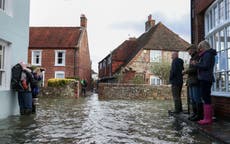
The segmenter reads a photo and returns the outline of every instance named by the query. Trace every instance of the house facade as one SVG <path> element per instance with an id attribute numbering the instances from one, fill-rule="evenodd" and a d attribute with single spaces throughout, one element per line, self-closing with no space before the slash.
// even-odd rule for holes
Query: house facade
<path id="1" fill-rule="evenodd" d="M 10 90 L 11 68 L 17 63 L 22 61 L 27 62 L 27 52 L 29 40 L 29 8 L 30 4 L 28 0 L 0 0 L 0 119 L 5 118 L 11 115 L 19 114 L 19 109 L 17 97 L 17 92 Z"/>
<path id="2" fill-rule="evenodd" d="M 191 0 L 191 29 L 192 43 L 197 44 L 201 41 L 205 39 L 210 43 L 211 47 L 217 51 L 216 62 L 214 72 L 215 81 L 212 88 L 212 101 L 214 108 L 214 114 L 218 117 L 227 118 L 225 119 L 230 119 L 230 60 L 230 0 Z"/>
<path id="3" fill-rule="evenodd" d="M 87 19 L 85 15 L 81 15 L 80 19 L 81 25 L 80 27 L 30 27 L 30 36 L 28 58 L 28 62 L 35 66 L 40 66 L 45 68 L 46 70 L 44 73 L 44 85 L 47 85 L 48 79 L 55 78 L 60 78 L 77 77 L 81 79 L 86 79 L 89 83 L 91 79 L 91 64 L 89 50 L 87 32 Z"/>
<path id="4" fill-rule="evenodd" d="M 99 77 L 102 82 L 117 82 L 132 83 L 136 79 L 143 79 L 145 84 L 158 85 L 162 84 L 162 80 L 158 77 L 153 74 L 151 70 L 152 63 L 157 63 L 164 62 L 171 63 L 171 54 L 175 51 L 179 51 L 179 57 L 183 58 L 186 64 L 188 63 L 189 57 L 187 52 L 185 51 L 189 44 L 173 32 L 160 22 L 157 24 L 155 24 L 155 20 L 153 20 L 151 14 L 145 24 L 145 31 L 140 37 L 136 38 L 131 38 L 125 41 L 101 61 L 99 63 Z M 121 81 L 118 80 L 122 77 Z"/>

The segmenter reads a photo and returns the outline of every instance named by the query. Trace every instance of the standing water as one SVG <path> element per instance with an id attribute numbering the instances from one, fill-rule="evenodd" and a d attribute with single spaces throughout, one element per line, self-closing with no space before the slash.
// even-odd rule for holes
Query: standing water
<path id="1" fill-rule="evenodd" d="M 172 101 L 152 100 L 116 100 L 100 101 L 95 93 L 91 97 L 76 99 L 60 99 L 42 98 L 39 100 L 40 104 L 37 109 L 37 114 L 29 116 L 14 116 L 0 121 L 0 144 L 14 144 L 19 143 L 32 144 L 36 143 L 41 144 L 45 143 L 62 144 L 69 144 L 73 143 L 80 144 L 112 144 L 116 143 L 127 144 L 175 144 L 179 143 L 184 144 L 194 143 L 199 144 L 206 144 L 211 143 L 209 140 L 199 135 L 190 127 L 184 123 L 179 123 L 172 117 L 168 116 L 167 110 L 172 108 Z"/>

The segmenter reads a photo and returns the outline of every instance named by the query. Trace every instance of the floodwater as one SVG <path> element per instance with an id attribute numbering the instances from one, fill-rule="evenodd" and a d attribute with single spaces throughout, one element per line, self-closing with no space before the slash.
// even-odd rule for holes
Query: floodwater
<path id="1" fill-rule="evenodd" d="M 77 99 L 59 99 L 43 98 L 39 99 L 39 104 L 36 115 L 26 116 L 14 116 L 0 121 L 0 144 L 73 144 L 142 144 L 208 144 L 212 142 L 206 138 L 201 136 L 195 130 L 184 123 L 179 123 L 172 117 L 168 116 L 167 110 L 172 108 L 172 101 L 152 100 L 110 100 L 102 101 L 98 100 L 97 94 L 94 94 L 88 97 Z"/>

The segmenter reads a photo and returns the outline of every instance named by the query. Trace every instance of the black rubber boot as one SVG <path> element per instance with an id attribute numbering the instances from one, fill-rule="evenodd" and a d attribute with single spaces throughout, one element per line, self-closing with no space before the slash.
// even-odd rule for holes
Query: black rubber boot
<path id="1" fill-rule="evenodd" d="M 193 119 L 195 116 L 196 118 L 198 114 L 197 110 L 198 108 L 196 107 L 198 107 L 196 103 L 192 103 L 192 107 L 193 113 L 190 117 L 188 117 L 189 120 Z"/>
<path id="2" fill-rule="evenodd" d="M 30 115 L 32 113 L 32 109 L 25 109 L 25 115 Z"/>
<path id="3" fill-rule="evenodd" d="M 24 109 L 20 109 L 20 115 L 25 115 L 25 110 Z"/>
<path id="4" fill-rule="evenodd" d="M 35 114 L 36 112 L 36 106 L 33 102 L 32 107 L 32 114 Z"/>
<path id="5" fill-rule="evenodd" d="M 192 121 L 196 121 L 204 119 L 203 118 L 203 103 L 198 103 L 197 106 L 197 116 L 194 117 L 190 119 Z"/>

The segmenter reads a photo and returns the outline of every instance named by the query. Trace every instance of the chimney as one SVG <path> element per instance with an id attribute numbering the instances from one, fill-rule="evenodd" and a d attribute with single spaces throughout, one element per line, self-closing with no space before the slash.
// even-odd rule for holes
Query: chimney
<path id="1" fill-rule="evenodd" d="M 152 16 L 151 13 L 148 17 L 148 20 L 145 24 L 145 31 L 147 31 L 153 27 L 155 26 L 155 20 L 152 20 Z"/>
<path id="2" fill-rule="evenodd" d="M 87 19 L 84 14 L 81 14 L 80 21 L 80 26 L 86 28 L 87 28 Z"/>

